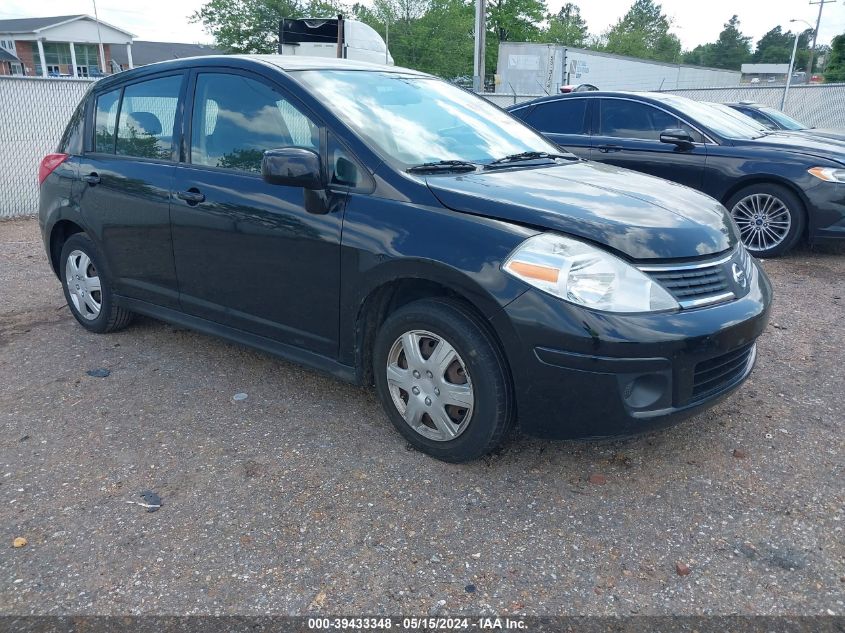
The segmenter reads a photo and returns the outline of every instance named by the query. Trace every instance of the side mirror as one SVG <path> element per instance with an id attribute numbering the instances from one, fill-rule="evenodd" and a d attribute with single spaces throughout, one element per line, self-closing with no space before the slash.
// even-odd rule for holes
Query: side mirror
<path id="1" fill-rule="evenodd" d="M 322 175 L 321 160 L 317 152 L 310 149 L 298 147 L 283 148 L 265 151 L 262 158 L 261 171 L 263 179 L 268 183 L 295 187 L 301 187 L 307 190 L 316 190 L 324 188 Z"/>
<path id="2" fill-rule="evenodd" d="M 687 147 L 693 145 L 694 143 L 693 139 L 689 133 L 683 129 L 677 128 L 679 129 L 667 129 L 661 132 L 659 138 L 660 142 L 664 143 L 673 144 L 679 147 Z"/>

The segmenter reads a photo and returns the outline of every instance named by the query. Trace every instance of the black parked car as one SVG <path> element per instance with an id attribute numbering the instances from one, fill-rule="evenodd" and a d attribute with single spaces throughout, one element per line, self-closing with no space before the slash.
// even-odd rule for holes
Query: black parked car
<path id="1" fill-rule="evenodd" d="M 375 385 L 389 418 L 412 444 L 438 458 L 459 461 L 476 458 L 498 445 L 517 418 L 526 432 L 551 437 L 601 436 L 632 433 L 677 420 L 713 404 L 747 378 L 755 361 L 755 341 L 766 326 L 772 292 L 766 277 L 741 244 L 735 225 L 721 204 L 689 188 L 562 153 L 521 122 L 477 96 L 435 78 L 409 70 L 334 60 L 270 56 L 194 58 L 150 65 L 96 82 L 73 116 L 58 149 L 42 162 L 40 219 L 46 250 L 76 320 L 91 332 L 110 332 L 128 325 L 133 312 L 148 315 L 262 349 L 353 382 Z"/>
<path id="2" fill-rule="evenodd" d="M 828 139 L 840 141 L 845 141 L 845 130 L 814 128 L 798 121 L 777 109 L 757 103 L 744 101 L 737 103 L 729 103 L 725 105 L 753 119 L 768 130 L 796 132 L 800 132 Z"/>
<path id="3" fill-rule="evenodd" d="M 511 107 L 510 112 L 547 136 L 552 141 L 582 157 L 655 175 L 698 189 L 722 202 L 730 211 L 739 228 L 744 245 L 756 255 L 767 257 L 786 253 L 804 234 L 812 241 L 845 237 L 845 144 L 808 135 L 765 132 L 704 103 L 673 95 L 652 93 L 590 92 L 541 98 Z"/>

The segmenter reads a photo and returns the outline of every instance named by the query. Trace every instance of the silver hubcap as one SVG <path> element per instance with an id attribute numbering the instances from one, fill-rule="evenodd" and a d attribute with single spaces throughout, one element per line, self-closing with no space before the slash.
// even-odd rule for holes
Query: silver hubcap
<path id="1" fill-rule="evenodd" d="M 441 337 L 428 331 L 414 330 L 404 334 L 395 341 L 389 352 L 386 371 L 390 393 L 395 406 L 409 426 L 424 437 L 437 441 L 449 441 L 459 436 L 469 425 L 474 405 L 474 399 L 472 383 L 464 362 L 451 344 Z"/>
<path id="2" fill-rule="evenodd" d="M 66 282 L 71 300 L 76 311 L 88 320 L 94 320 L 100 315 L 102 300 L 101 282 L 96 270 L 88 255 L 79 250 L 74 250 L 69 255 L 66 264 Z"/>
<path id="3" fill-rule="evenodd" d="M 752 194 L 738 201 L 732 210 L 732 215 L 739 229 L 742 241 L 749 250 L 757 252 L 773 248 L 783 242 L 789 232 L 791 224 L 791 215 L 787 206 L 777 197 L 767 194 Z"/>

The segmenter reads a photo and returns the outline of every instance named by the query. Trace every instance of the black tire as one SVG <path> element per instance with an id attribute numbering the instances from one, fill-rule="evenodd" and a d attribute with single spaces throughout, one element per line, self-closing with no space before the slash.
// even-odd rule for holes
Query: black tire
<path id="1" fill-rule="evenodd" d="M 741 229 L 748 220 L 747 212 L 743 212 L 738 205 L 742 201 L 756 195 L 770 196 L 780 202 L 785 208 L 789 218 L 789 229 L 782 237 L 780 242 L 770 247 L 762 247 L 754 230 L 746 230 L 740 233 L 744 244 L 755 257 L 768 258 L 780 256 L 791 250 L 802 237 L 806 224 L 806 212 L 803 204 L 799 197 L 791 190 L 784 186 L 771 183 L 758 183 L 746 187 L 738 191 L 727 200 L 725 205 Z"/>
<path id="2" fill-rule="evenodd" d="M 377 393 L 390 420 L 399 431 L 414 447 L 440 460 L 457 463 L 473 460 L 485 455 L 500 445 L 513 425 L 515 416 L 514 399 L 510 371 L 499 346 L 481 319 L 466 305 L 458 301 L 442 298 L 415 301 L 401 308 L 388 317 L 378 332 L 374 345 L 374 374 Z M 401 335 L 414 331 L 425 331 L 440 337 L 455 349 L 463 365 L 473 392 L 473 405 L 463 430 L 455 438 L 439 441 L 425 436 L 416 430 L 405 420 L 391 394 L 387 376 L 389 357 Z M 424 390 L 433 388 L 430 383 Z M 434 352 L 428 358 L 433 360 Z"/>
<path id="3" fill-rule="evenodd" d="M 133 313 L 116 304 L 107 270 L 104 265 L 104 259 L 91 239 L 84 233 L 75 233 L 64 243 L 60 258 L 60 275 L 66 300 L 72 314 L 85 329 L 97 333 L 109 333 L 125 328 L 131 321 Z M 91 275 L 99 278 L 101 290 L 92 292 L 92 297 L 99 298 L 100 309 L 97 315 L 77 296 L 79 308 L 72 298 L 68 277 L 68 261 L 73 253 L 82 253 L 90 259 L 90 265 L 87 269 Z M 77 255 L 76 262 L 80 261 Z"/>

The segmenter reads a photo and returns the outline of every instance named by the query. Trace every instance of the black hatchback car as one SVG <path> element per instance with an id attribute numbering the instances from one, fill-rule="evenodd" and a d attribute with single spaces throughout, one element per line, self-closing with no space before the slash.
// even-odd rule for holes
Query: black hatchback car
<path id="1" fill-rule="evenodd" d="M 712 404 L 736 388 L 753 370 L 756 340 L 766 326 L 771 298 L 770 282 L 740 242 L 735 224 L 721 204 L 686 187 L 562 153 L 523 123 L 475 95 L 416 71 L 336 60 L 259 56 L 207 57 L 154 64 L 96 82 L 73 116 L 58 149 L 41 163 L 40 221 L 47 253 L 77 322 L 92 332 L 110 332 L 126 326 L 135 312 L 225 337 L 355 382 L 374 385 L 390 419 L 410 443 L 436 457 L 456 462 L 476 458 L 498 445 L 518 418 L 524 431 L 548 437 L 590 437 L 632 433 L 683 418 Z"/>
<path id="2" fill-rule="evenodd" d="M 584 158 L 644 172 L 693 187 L 715 198 L 729 209 L 740 230 L 742 241 L 754 255 L 767 258 L 788 252 L 804 235 L 813 241 L 845 237 L 845 143 L 803 134 L 768 132 L 708 105 L 679 96 L 657 93 L 587 92 L 542 98 L 512 106 L 510 112 L 547 136 L 550 140 Z"/>

